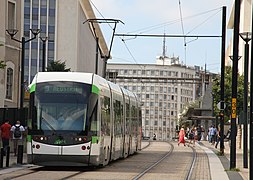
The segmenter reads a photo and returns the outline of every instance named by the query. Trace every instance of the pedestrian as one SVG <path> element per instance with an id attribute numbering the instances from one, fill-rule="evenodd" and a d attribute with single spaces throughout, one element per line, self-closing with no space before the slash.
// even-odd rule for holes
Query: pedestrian
<path id="1" fill-rule="evenodd" d="M 199 125 L 197 129 L 198 141 L 202 140 L 201 139 L 202 131 L 201 125 Z"/>
<path id="2" fill-rule="evenodd" d="M 211 144 L 214 145 L 216 136 L 217 134 L 217 129 L 212 125 L 210 130 L 211 140 Z"/>
<path id="3" fill-rule="evenodd" d="M 0 130 L 1 137 L 2 141 L 2 145 L 4 150 L 4 155 L 6 154 L 8 146 L 9 146 L 10 135 L 11 125 L 9 124 L 9 120 L 6 120 L 4 124 L 1 125 Z"/>
<path id="4" fill-rule="evenodd" d="M 201 126 L 201 140 L 205 140 L 204 139 L 205 130 L 203 126 Z"/>
<path id="5" fill-rule="evenodd" d="M 220 141 L 221 136 L 221 132 L 219 127 L 218 129 L 217 138 L 215 146 L 216 149 Z"/>
<path id="6" fill-rule="evenodd" d="M 211 134 L 209 133 L 211 133 L 210 129 L 211 131 L 211 125 L 208 129 L 208 142 L 211 143 Z"/>
<path id="7" fill-rule="evenodd" d="M 182 127 L 179 132 L 179 136 L 178 147 L 180 143 L 183 143 L 185 147 L 185 138 L 184 140 L 185 136 L 185 131 L 183 127 Z"/>
<path id="8" fill-rule="evenodd" d="M 153 139 L 154 140 L 156 140 L 156 134 L 154 132 Z"/>
<path id="9" fill-rule="evenodd" d="M 14 148 L 14 156 L 18 155 L 17 154 L 17 148 L 19 144 L 23 144 L 23 138 L 25 130 L 25 129 L 20 123 L 20 121 L 16 121 L 16 124 L 11 127 L 12 137 Z"/>
<path id="10" fill-rule="evenodd" d="M 224 141 L 228 141 L 230 147 L 231 143 L 231 129 L 230 127 L 225 136 L 225 137 Z"/>
<path id="11" fill-rule="evenodd" d="M 194 127 L 190 130 L 188 138 L 189 138 L 189 143 L 188 143 L 188 146 L 192 143 L 193 144 L 193 147 L 195 147 L 195 138 L 194 138 L 194 135 L 195 135 L 195 128 Z M 193 142 L 193 143 L 192 142 Z"/>

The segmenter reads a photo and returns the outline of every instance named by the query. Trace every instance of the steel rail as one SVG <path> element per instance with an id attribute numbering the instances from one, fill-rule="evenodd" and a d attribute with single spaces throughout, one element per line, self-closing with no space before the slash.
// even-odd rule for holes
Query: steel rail
<path id="1" fill-rule="evenodd" d="M 137 180 L 141 178 L 143 176 L 149 171 L 155 167 L 166 158 L 172 153 L 174 149 L 174 145 L 173 144 L 168 142 L 169 145 L 170 143 L 171 147 L 170 151 L 165 154 L 162 158 L 157 161 L 152 165 L 150 166 L 142 172 L 138 174 L 138 175 L 133 178 L 133 180 Z"/>
<path id="2" fill-rule="evenodd" d="M 189 170 L 186 177 L 186 180 L 190 180 L 192 175 L 193 169 L 195 165 L 196 159 L 196 149 L 192 147 L 191 148 L 193 151 L 193 159 Z"/>

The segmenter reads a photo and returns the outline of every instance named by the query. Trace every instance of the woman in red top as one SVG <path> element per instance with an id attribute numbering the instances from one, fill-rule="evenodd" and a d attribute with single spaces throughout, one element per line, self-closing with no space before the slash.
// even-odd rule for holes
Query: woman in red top
<path id="1" fill-rule="evenodd" d="M 184 128 L 181 128 L 179 134 L 179 136 L 178 147 L 180 143 L 183 143 L 185 147 L 185 141 L 184 136 L 185 138 L 185 132 Z"/>
<path id="2" fill-rule="evenodd" d="M 8 145 L 9 147 L 10 133 L 11 125 L 10 125 L 8 120 L 6 120 L 4 124 L 2 124 L 0 128 L 0 132 L 2 140 L 3 147 L 4 149 L 5 154 L 7 150 Z"/>

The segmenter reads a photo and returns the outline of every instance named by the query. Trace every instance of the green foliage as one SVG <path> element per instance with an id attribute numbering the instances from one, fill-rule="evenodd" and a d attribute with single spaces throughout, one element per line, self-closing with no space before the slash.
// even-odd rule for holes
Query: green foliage
<path id="1" fill-rule="evenodd" d="M 50 71 L 53 72 L 51 71 L 58 72 L 69 72 L 70 70 L 70 68 L 66 68 L 65 60 L 64 62 L 62 62 L 59 60 L 57 61 L 49 61 L 49 64 L 47 70 L 49 73 Z"/>
<path id="2" fill-rule="evenodd" d="M 224 80 L 225 78 L 224 85 L 224 100 L 226 108 L 225 109 L 224 114 L 225 122 L 226 122 L 230 119 L 231 111 L 232 92 L 232 69 L 230 66 L 226 66 L 225 69 L 225 75 Z M 237 116 L 242 111 L 243 105 L 243 88 L 244 76 L 238 74 L 237 94 Z M 218 115 L 219 113 L 219 111 L 216 104 L 220 102 L 220 77 L 213 80 L 213 86 L 212 90 L 214 98 L 214 106 L 215 114 Z"/>
<path id="3" fill-rule="evenodd" d="M 0 69 L 4 69 L 6 65 L 5 63 L 4 65 L 4 61 L 0 61 Z M 3 46 L 3 44 L 0 44 L 0 46 Z"/>
<path id="4" fill-rule="evenodd" d="M 6 65 L 5 63 L 4 65 L 4 61 L 0 61 L 0 69 L 4 69 Z"/>

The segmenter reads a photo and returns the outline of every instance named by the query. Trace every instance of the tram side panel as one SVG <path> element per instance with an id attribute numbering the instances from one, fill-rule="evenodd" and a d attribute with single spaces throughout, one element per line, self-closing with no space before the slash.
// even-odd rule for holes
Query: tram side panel
<path id="1" fill-rule="evenodd" d="M 133 154 L 135 151 L 135 136 L 134 131 L 135 133 L 135 127 L 136 129 L 134 122 L 135 118 L 134 120 L 135 112 L 135 105 L 136 101 L 135 97 L 133 93 L 129 91 L 130 100 L 129 115 L 129 135 L 130 133 L 129 142 L 129 154 Z"/>
<path id="2" fill-rule="evenodd" d="M 113 123 L 111 131 L 112 131 L 112 138 L 111 136 L 112 142 L 111 156 L 110 160 L 115 160 L 122 157 L 123 151 L 123 118 L 122 120 L 123 114 L 123 98 L 122 93 L 119 86 L 110 82 L 107 83 L 111 86 L 110 87 L 112 96 L 112 101 L 111 106 L 113 107 L 112 114 L 112 119 Z"/>
<path id="3" fill-rule="evenodd" d="M 138 135 L 138 150 L 141 150 L 141 146 L 142 136 L 142 114 L 141 107 L 138 107 L 138 113 L 139 111 L 138 116 L 138 130 L 139 128 Z"/>
<path id="4" fill-rule="evenodd" d="M 121 88 L 121 89 L 123 96 L 123 153 L 122 157 L 126 158 L 128 156 L 129 150 L 129 130 L 127 122 L 127 118 L 129 118 L 129 98 L 127 90 L 123 88 Z"/>
<path id="5" fill-rule="evenodd" d="M 111 139 L 111 120 L 110 116 L 111 110 L 111 95 L 110 88 L 106 80 L 100 77 L 101 76 L 94 75 L 93 84 L 99 88 L 98 109 L 98 120 L 99 146 L 98 144 L 99 152 L 99 164 L 104 166 L 108 164 L 109 162 L 110 155 Z M 96 162 L 96 159 L 92 160 Z"/>

